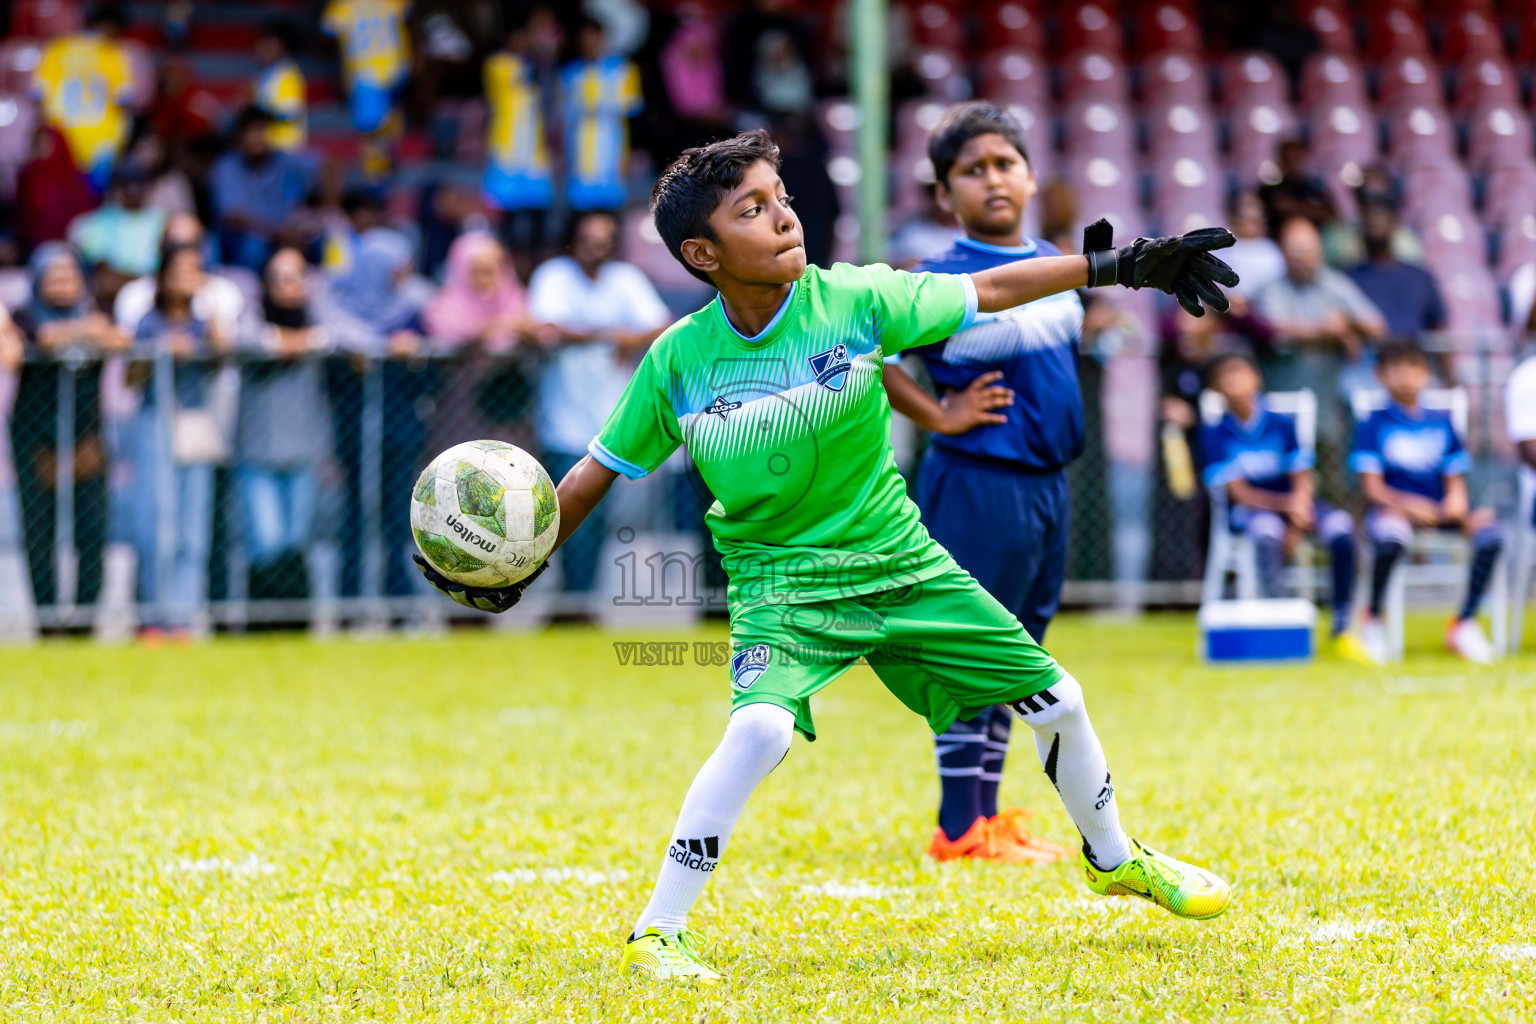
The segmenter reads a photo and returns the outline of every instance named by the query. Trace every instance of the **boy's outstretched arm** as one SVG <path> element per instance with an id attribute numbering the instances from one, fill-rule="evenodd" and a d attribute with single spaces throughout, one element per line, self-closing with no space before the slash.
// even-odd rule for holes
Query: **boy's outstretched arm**
<path id="1" fill-rule="evenodd" d="M 1044 257 L 1010 263 L 971 275 L 976 288 L 979 312 L 996 312 L 1062 291 L 1083 287 L 1099 287 L 1117 284 L 1135 289 L 1151 287 L 1172 295 L 1194 316 L 1204 315 L 1202 302 L 1219 312 L 1227 312 L 1230 303 L 1217 285 L 1233 288 L 1239 281 L 1238 275 L 1210 251 L 1234 245 L 1235 235 L 1223 228 L 1206 228 L 1184 234 L 1154 239 L 1138 238 L 1125 247 L 1113 248 L 1111 226 L 1102 219 L 1084 230 L 1083 256 Z"/>
<path id="2" fill-rule="evenodd" d="M 610 489 L 618 474 L 585 455 L 558 484 L 556 493 L 560 512 L 560 524 L 551 554 L 561 546 L 586 519 Z M 495 613 L 504 612 L 518 603 L 523 593 L 544 571 L 548 564 L 547 558 L 527 577 L 505 588 L 476 588 L 453 582 L 434 570 L 420 554 L 416 552 L 412 557 L 418 568 L 431 585 L 464 607 Z"/>

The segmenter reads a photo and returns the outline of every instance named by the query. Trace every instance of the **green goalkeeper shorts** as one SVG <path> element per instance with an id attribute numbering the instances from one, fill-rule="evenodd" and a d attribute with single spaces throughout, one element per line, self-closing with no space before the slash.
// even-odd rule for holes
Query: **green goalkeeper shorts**
<path id="1" fill-rule="evenodd" d="M 1053 658 L 1028 635 L 1021 623 L 958 565 L 932 579 L 894 589 L 828 601 L 803 604 L 762 604 L 742 609 L 732 616 L 730 668 L 734 709 L 751 703 L 773 703 L 795 714 L 797 729 L 810 740 L 816 739 L 809 698 L 864 658 L 884 684 L 902 703 L 925 718 L 936 735 L 958 719 L 970 719 L 991 705 L 1016 702 L 1051 686 L 1066 675 Z"/>

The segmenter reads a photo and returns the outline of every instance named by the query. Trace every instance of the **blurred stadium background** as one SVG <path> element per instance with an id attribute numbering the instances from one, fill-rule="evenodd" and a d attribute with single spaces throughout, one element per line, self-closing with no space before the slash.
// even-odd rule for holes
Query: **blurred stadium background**
<path id="1" fill-rule="evenodd" d="M 409 484 L 436 450 L 480 435 L 506 438 L 542 456 L 557 477 L 572 446 L 561 439 L 607 411 L 628 359 L 660 323 L 639 313 L 661 303 L 669 320 L 710 297 L 663 248 L 644 207 L 653 175 L 685 145 L 761 124 L 778 138 L 814 260 L 915 262 L 954 234 L 931 206 L 924 135 L 950 102 L 981 97 L 1009 106 L 1026 128 L 1039 189 L 1027 230 L 1072 251 L 1084 224 L 1107 215 L 1121 238 L 1237 221 L 1253 266 L 1285 273 L 1269 233 L 1296 212 L 1315 222 L 1327 261 L 1344 270 L 1364 259 L 1363 213 L 1390 212 L 1393 253 L 1432 274 L 1443 314 L 1383 309 L 1392 328 L 1432 349 L 1442 381 L 1469 389 L 1475 495 L 1509 513 L 1515 505 L 1513 454 L 1503 429 L 1502 386 L 1525 338 L 1536 293 L 1536 173 L 1530 104 L 1536 60 L 1536 2 L 1378 0 L 1227 3 L 1015 0 L 500 3 L 308 3 L 133 3 L 108 9 L 109 45 L 86 29 L 91 10 L 71 0 L 18 0 L 0 7 L 0 301 L 18 322 L 13 355 L 0 370 L 0 632 L 87 631 L 119 639 L 148 624 L 205 632 L 271 622 L 334 629 L 441 628 L 450 609 L 409 571 Z M 1209 503 L 1189 473 L 1188 427 L 1202 362 L 1229 347 L 1251 348 L 1274 380 L 1312 386 L 1334 402 L 1369 375 L 1369 356 L 1292 343 L 1265 315 L 1262 279 L 1246 280 L 1247 316 L 1197 325 L 1151 294 L 1095 295 L 1080 348 L 1089 448 L 1072 469 L 1075 520 L 1066 602 L 1080 606 L 1193 605 L 1200 593 Z M 677 592 L 689 560 L 712 551 L 701 523 L 709 498 L 682 458 L 664 474 L 614 491 L 601 528 L 570 549 L 517 622 L 593 617 L 612 623 L 724 612 L 718 569 L 704 570 L 701 591 Z M 202 259 L 190 280 L 231 282 L 228 351 L 162 355 L 125 371 L 121 346 L 154 336 L 124 285 L 156 270 L 165 225 L 177 223 Z M 38 284 L 62 236 L 84 257 L 83 292 L 50 307 L 112 320 L 52 346 L 39 341 Z M 315 266 L 303 351 L 274 347 L 286 321 L 262 302 L 267 255 L 292 245 Z M 512 324 L 467 309 L 448 256 L 455 240 L 484 231 L 506 245 L 487 272 Z M 508 199 L 485 189 L 487 168 L 547 160 L 550 195 Z M 1325 496 L 1359 507 L 1341 464 L 1345 433 L 1325 418 L 1319 443 Z M 205 434 L 169 459 L 182 380 L 198 379 Z M 102 120 L 111 109 L 108 170 L 82 159 L 69 117 Z M 375 59 L 387 64 L 386 115 L 360 131 L 359 95 Z M 363 238 L 385 228 L 409 244 L 404 263 L 380 241 L 384 278 L 365 282 Z M 901 421 L 893 438 L 903 470 L 912 469 L 925 440 Z M 556 301 L 580 269 L 592 280 L 591 304 Z M 597 371 L 583 354 L 594 337 L 613 357 Z M 500 80 L 508 54 L 521 61 L 521 87 Z M 597 286 L 616 259 L 639 274 Z M 175 587 L 186 618 L 167 620 Z M 242 115 L 253 102 L 280 122 Z"/>

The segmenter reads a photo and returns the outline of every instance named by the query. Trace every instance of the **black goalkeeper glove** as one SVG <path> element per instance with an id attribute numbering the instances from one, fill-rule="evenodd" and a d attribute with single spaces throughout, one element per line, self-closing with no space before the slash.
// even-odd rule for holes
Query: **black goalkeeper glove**
<path id="1" fill-rule="evenodd" d="M 1233 288 L 1240 278 L 1227 264 L 1210 254 L 1211 250 L 1225 248 L 1235 244 L 1235 236 L 1225 228 L 1209 227 L 1184 234 L 1153 239 L 1140 238 L 1121 248 L 1113 248 L 1111 224 L 1103 218 L 1085 229 L 1083 250 L 1089 261 L 1089 288 L 1116 284 L 1135 289 L 1151 287 L 1175 296 L 1183 308 L 1196 318 L 1203 315 L 1202 301 L 1218 312 L 1225 313 L 1231 307 L 1217 284 Z"/>
<path id="2" fill-rule="evenodd" d="M 470 609 L 499 614 L 511 608 L 519 602 L 525 590 L 547 569 L 548 560 L 540 564 L 530 575 L 505 588 L 477 588 L 454 582 L 441 575 L 418 553 L 413 553 L 413 560 L 428 583 L 460 605 Z"/>

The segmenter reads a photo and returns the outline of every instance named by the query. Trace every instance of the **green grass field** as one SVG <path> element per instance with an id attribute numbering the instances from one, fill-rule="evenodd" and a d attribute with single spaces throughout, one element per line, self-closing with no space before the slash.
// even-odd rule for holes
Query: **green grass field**
<path id="1" fill-rule="evenodd" d="M 1423 649 L 1390 674 L 1331 662 L 1301 669 L 1207 670 L 1193 662 L 1192 619 L 1160 616 L 1138 623 L 1070 616 L 1056 626 L 1050 647 L 1085 685 L 1130 832 L 1230 878 L 1234 904 L 1214 923 L 1184 922 L 1142 905 L 1090 896 L 1071 866 L 936 865 L 922 858 L 936 792 L 929 735 L 860 667 L 820 695 L 816 744 L 801 741 L 757 794 L 693 920 L 730 982 L 710 991 L 632 983 L 615 972 L 621 942 L 646 895 L 684 789 L 724 727 L 728 695 L 721 668 L 619 667 L 610 636 L 586 630 L 316 645 L 290 637 L 225 640 L 194 650 L 104 650 L 70 642 L 0 653 L 0 765 L 5 807 L 0 863 L 0 1016 L 15 1020 L 741 1020 L 1480 1020 L 1536 1018 L 1536 920 L 1530 889 L 1536 755 L 1536 659 L 1476 671 L 1437 653 L 1438 623 L 1423 620 Z M 1041 833 L 1066 842 L 1072 830 L 1022 736 L 1003 795 L 1040 811 Z"/>

